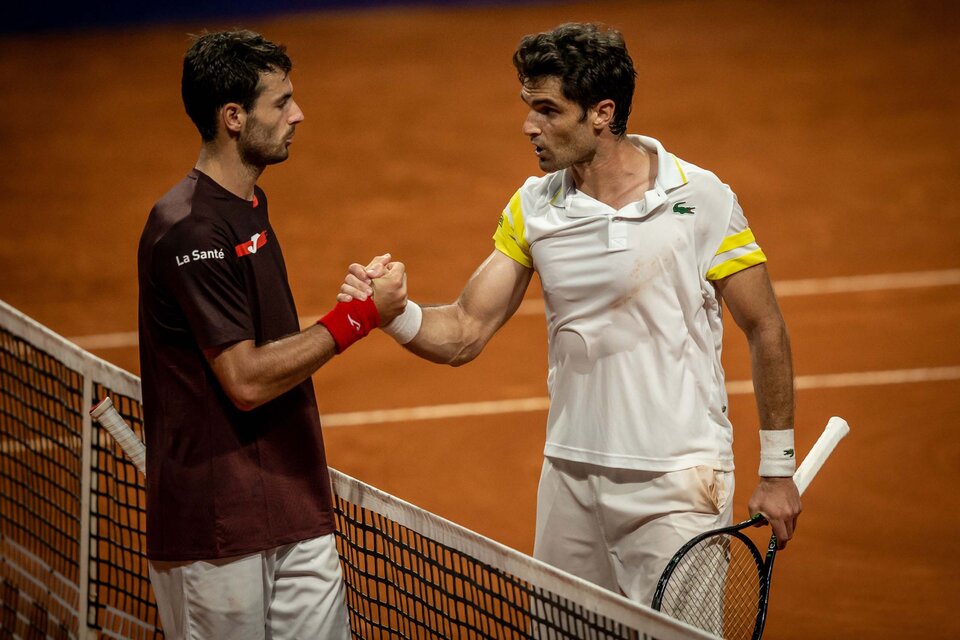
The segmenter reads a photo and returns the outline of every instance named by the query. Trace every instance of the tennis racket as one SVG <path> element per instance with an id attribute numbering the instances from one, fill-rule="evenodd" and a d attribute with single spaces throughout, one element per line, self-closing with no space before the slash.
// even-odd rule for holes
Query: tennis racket
<path id="1" fill-rule="evenodd" d="M 146 470 L 145 455 L 145 446 L 139 438 L 127 424 L 114 406 L 110 398 L 106 397 L 90 410 L 91 417 L 104 427 L 116 441 L 127 456 L 134 464 L 140 472 L 145 474 Z"/>
<path id="2" fill-rule="evenodd" d="M 777 536 L 771 536 L 764 558 L 743 530 L 766 522 L 759 514 L 749 520 L 727 527 L 709 531 L 691 539 L 673 556 L 662 574 L 653 598 L 652 608 L 718 636 L 735 640 L 759 640 L 763 634 L 770 591 L 772 570 L 777 549 Z M 792 477 L 801 495 L 839 442 L 849 431 L 849 425 L 840 417 L 832 417 L 814 446 Z"/>

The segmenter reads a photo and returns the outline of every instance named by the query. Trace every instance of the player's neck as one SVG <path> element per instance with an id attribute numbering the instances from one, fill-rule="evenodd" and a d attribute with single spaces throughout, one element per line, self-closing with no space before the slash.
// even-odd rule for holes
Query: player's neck
<path id="1" fill-rule="evenodd" d="M 596 152 L 589 162 L 575 164 L 571 168 L 577 189 L 593 198 L 618 210 L 631 203 L 643 199 L 645 193 L 654 186 L 657 170 L 657 162 L 656 155 L 625 138 L 611 141 L 599 146 Z"/>
<path id="2" fill-rule="evenodd" d="M 215 141 L 202 146 L 195 168 L 204 173 L 224 188 L 239 197 L 248 200 L 253 198 L 255 185 L 264 167 L 256 167 L 243 162 L 237 152 L 233 149 L 226 149 Z"/>

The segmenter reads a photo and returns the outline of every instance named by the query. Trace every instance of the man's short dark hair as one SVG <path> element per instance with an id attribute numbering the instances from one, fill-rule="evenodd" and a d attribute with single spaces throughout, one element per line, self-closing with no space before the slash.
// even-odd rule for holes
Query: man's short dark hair
<path id="1" fill-rule="evenodd" d="M 261 73 L 275 71 L 289 73 L 293 65 L 285 50 L 285 46 L 268 41 L 259 34 L 246 30 L 239 30 L 204 34 L 197 38 L 184 56 L 181 90 L 185 110 L 196 126 L 204 142 L 212 141 L 216 136 L 219 110 L 223 105 L 233 102 L 240 104 L 247 111 L 252 110 L 261 89 L 259 85 Z"/>
<path id="2" fill-rule="evenodd" d="M 566 23 L 548 32 L 524 36 L 514 54 L 513 61 L 521 83 L 552 76 L 560 78 L 563 96 L 579 104 L 584 111 L 605 99 L 612 99 L 615 104 L 615 114 L 610 126 L 611 132 L 620 137 L 625 135 L 635 84 L 636 73 L 620 31 L 595 24 Z"/>

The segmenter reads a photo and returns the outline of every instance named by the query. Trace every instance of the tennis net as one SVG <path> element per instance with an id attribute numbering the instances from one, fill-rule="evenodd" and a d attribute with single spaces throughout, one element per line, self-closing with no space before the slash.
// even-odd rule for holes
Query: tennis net
<path id="1" fill-rule="evenodd" d="M 143 423 L 139 378 L 84 351 L 0 300 L 0 576 L 0 638 L 116 638 L 157 639 L 163 636 L 147 575 L 144 479 L 100 426 L 90 420 L 87 409 L 99 399 L 109 395 L 121 415 L 142 439 Z M 362 639 L 572 638 L 681 640 L 711 636 L 561 571 L 332 469 L 340 553 L 354 638 Z"/>

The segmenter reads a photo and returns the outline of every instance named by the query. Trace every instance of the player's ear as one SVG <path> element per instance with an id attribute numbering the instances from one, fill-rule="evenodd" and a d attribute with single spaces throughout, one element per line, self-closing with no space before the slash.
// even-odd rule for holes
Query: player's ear
<path id="1" fill-rule="evenodd" d="M 614 118 L 615 110 L 615 102 L 610 99 L 604 99 L 599 102 L 590 110 L 591 120 L 591 124 L 596 131 L 601 131 L 607 128 Z"/>
<path id="2" fill-rule="evenodd" d="M 238 135 L 242 129 L 246 116 L 245 110 L 238 103 L 227 103 L 220 108 L 219 113 L 221 123 L 225 131 L 229 134 Z"/>

